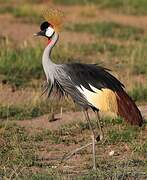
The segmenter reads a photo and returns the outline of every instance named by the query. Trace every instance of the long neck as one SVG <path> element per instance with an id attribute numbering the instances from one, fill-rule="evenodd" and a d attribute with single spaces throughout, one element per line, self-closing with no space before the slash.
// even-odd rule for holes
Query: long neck
<path id="1" fill-rule="evenodd" d="M 43 55 L 42 59 L 43 63 L 47 61 L 47 62 L 51 62 L 50 56 L 51 54 L 52 49 L 55 45 L 58 40 L 58 36 L 59 37 L 57 33 L 55 31 L 55 33 L 52 38 L 50 43 L 48 44 L 43 53 Z"/>
<path id="2" fill-rule="evenodd" d="M 55 33 L 52 38 L 50 43 L 48 44 L 43 53 L 42 62 L 43 68 L 48 82 L 48 80 L 49 78 L 52 82 L 53 80 L 53 73 L 55 66 L 55 64 L 51 61 L 50 57 L 52 48 L 53 48 L 56 43 L 58 39 L 58 35 L 55 31 Z"/>

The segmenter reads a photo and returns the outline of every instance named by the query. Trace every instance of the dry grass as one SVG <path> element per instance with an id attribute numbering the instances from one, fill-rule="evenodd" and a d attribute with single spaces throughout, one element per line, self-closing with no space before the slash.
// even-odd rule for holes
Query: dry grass
<path id="1" fill-rule="evenodd" d="M 146 143 L 141 140 L 141 136 L 145 139 L 145 129 L 134 128 L 127 126 L 119 120 L 114 121 L 113 126 L 111 122 L 112 120 L 107 118 L 104 122 L 105 124 L 106 138 L 104 143 L 97 146 L 97 164 L 98 168 L 95 172 L 90 170 L 92 165 L 91 162 L 91 149 L 89 148 L 72 157 L 71 159 L 59 165 L 60 162 L 63 155 L 79 145 L 86 144 L 86 142 L 90 141 L 90 134 L 88 124 L 81 121 L 72 123 L 67 125 L 62 125 L 58 130 L 41 129 L 36 131 L 32 131 L 28 133 L 27 129 L 21 127 L 9 121 L 1 123 L 0 131 L 1 149 L 1 166 L 0 173 L 3 178 L 22 178 L 26 177 L 30 179 L 42 177 L 47 177 L 60 179 L 61 173 L 63 178 L 75 178 L 75 172 L 79 179 L 87 179 L 91 177 L 95 177 L 104 179 L 109 177 L 116 178 L 123 177 L 146 178 L 146 158 L 145 160 L 146 152 Z M 110 151 L 114 151 L 114 156 L 109 156 Z M 96 127 L 95 120 L 93 121 L 93 127 Z M 85 163 L 81 166 L 81 162 Z M 111 128 L 111 130 L 107 130 Z"/>

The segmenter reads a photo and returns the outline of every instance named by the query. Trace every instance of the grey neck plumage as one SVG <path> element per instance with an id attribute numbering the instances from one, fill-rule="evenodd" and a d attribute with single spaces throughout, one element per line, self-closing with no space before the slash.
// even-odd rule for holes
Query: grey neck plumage
<path id="1" fill-rule="evenodd" d="M 51 57 L 50 59 L 52 49 L 58 40 L 58 36 L 59 37 L 57 33 L 55 32 L 50 43 L 48 44 L 43 53 L 42 62 L 42 63 L 44 70 L 47 80 L 48 82 L 49 78 L 52 82 L 54 78 L 53 79 L 53 75 L 56 65 L 56 64 L 51 61 Z"/>

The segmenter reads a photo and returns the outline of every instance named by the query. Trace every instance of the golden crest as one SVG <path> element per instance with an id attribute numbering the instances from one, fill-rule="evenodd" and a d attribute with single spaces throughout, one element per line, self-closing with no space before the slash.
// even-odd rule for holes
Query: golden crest
<path id="1" fill-rule="evenodd" d="M 55 9 L 47 9 L 43 11 L 43 16 L 47 22 L 49 22 L 53 27 L 56 31 L 60 31 L 62 27 L 63 23 L 63 16 L 64 16 L 63 12 L 59 11 L 61 10 Z"/>

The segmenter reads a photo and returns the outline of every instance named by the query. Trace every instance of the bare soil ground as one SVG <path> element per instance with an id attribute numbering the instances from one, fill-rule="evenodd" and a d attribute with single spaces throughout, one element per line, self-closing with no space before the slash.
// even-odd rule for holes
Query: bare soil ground
<path id="1" fill-rule="evenodd" d="M 56 130 L 63 126 L 65 124 L 71 124 L 73 122 L 85 121 L 85 118 L 83 112 L 65 112 L 67 113 L 63 113 L 61 117 L 61 114 L 55 114 L 55 119 L 57 119 L 56 121 L 50 122 L 49 123 L 50 115 L 45 115 L 34 119 L 28 120 L 26 120 L 16 121 L 17 124 L 21 126 L 26 128 L 26 129 L 30 131 L 34 131 L 43 129 L 47 129 Z M 145 105 L 143 106 L 139 106 L 140 112 L 141 110 L 142 115 L 146 120 L 147 116 L 147 106 Z M 114 116 L 109 113 L 101 112 L 101 116 L 104 117 L 109 115 L 112 116 Z M 91 111 L 89 112 L 91 119 L 94 119 L 95 117 L 95 113 Z"/>

